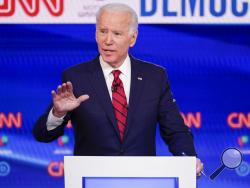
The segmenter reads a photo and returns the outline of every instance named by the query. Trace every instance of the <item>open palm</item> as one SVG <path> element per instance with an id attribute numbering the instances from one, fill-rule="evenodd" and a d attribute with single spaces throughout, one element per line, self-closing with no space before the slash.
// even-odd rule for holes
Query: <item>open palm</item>
<path id="1" fill-rule="evenodd" d="M 53 90 L 52 92 L 53 104 L 53 114 L 58 117 L 62 117 L 62 116 L 66 115 L 66 113 L 73 110 L 78 107 L 81 103 L 89 98 L 89 96 L 87 95 L 81 95 L 80 97 L 76 98 L 73 93 L 73 86 L 71 82 L 66 82 L 68 83 L 64 83 L 57 88 L 57 92 Z"/>

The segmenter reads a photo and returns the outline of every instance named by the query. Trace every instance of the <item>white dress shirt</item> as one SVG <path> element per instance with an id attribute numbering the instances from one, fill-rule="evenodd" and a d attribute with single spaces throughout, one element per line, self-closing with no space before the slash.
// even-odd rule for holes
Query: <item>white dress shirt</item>
<path id="1" fill-rule="evenodd" d="M 107 87 L 109 92 L 110 98 L 112 101 L 112 92 L 111 88 L 114 77 L 112 73 L 113 70 L 120 70 L 121 72 L 120 76 L 119 77 L 123 83 L 125 93 L 127 101 L 127 104 L 129 104 L 130 87 L 131 83 L 131 61 L 128 55 L 127 56 L 127 57 L 119 68 L 114 68 L 104 61 L 101 56 L 99 58 L 101 67 L 103 72 Z M 52 130 L 56 128 L 62 124 L 64 120 L 63 117 L 59 118 L 54 116 L 51 109 L 49 114 L 48 117 L 46 125 L 48 131 Z"/>
<path id="2" fill-rule="evenodd" d="M 107 86 L 110 95 L 111 101 L 112 99 L 112 92 L 111 88 L 114 77 L 112 73 L 113 70 L 120 70 L 121 72 L 120 76 L 119 77 L 121 80 L 123 84 L 126 97 L 127 101 L 127 104 L 129 104 L 129 99 L 131 80 L 131 62 L 129 56 L 127 56 L 122 65 L 118 68 L 114 68 L 107 63 L 103 61 L 102 57 L 100 55 L 99 61 L 100 59 L 100 63 L 104 76 Z"/>

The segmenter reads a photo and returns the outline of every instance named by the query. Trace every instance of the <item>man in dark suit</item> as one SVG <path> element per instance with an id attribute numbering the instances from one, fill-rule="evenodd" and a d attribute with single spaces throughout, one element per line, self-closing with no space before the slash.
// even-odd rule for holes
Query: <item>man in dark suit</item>
<path id="1" fill-rule="evenodd" d="M 53 104 L 49 110 L 37 121 L 33 131 L 35 137 L 38 141 L 49 142 L 63 135 L 65 126 L 70 118 L 74 126 L 75 144 L 74 151 L 74 155 L 106 156 L 115 156 L 119 155 L 128 156 L 156 156 L 155 145 L 156 126 L 159 122 L 161 135 L 164 140 L 168 145 L 171 152 L 175 155 L 185 155 L 196 156 L 192 135 L 187 126 L 185 126 L 178 109 L 175 101 L 172 96 L 164 68 L 156 65 L 144 62 L 128 55 L 129 48 L 134 46 L 138 33 L 138 19 L 134 10 L 127 6 L 122 4 L 109 4 L 102 7 L 97 14 L 96 35 L 96 39 L 100 55 L 91 61 L 74 66 L 64 71 L 62 78 L 63 84 L 57 87 L 57 91 L 52 91 Z M 204 165 L 197 158 L 197 174 L 199 175 Z"/>

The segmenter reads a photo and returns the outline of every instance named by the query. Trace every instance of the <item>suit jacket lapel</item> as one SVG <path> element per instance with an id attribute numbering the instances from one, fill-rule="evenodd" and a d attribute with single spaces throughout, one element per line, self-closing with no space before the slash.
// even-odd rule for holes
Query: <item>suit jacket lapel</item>
<path id="1" fill-rule="evenodd" d="M 130 94 L 130 98 L 128 110 L 127 125 L 125 133 L 124 141 L 125 140 L 128 133 L 131 128 L 131 125 L 138 105 L 137 105 L 140 99 L 140 97 L 142 93 L 143 88 L 145 79 L 144 80 L 144 75 L 143 75 L 139 65 L 137 61 L 131 56 L 130 55 L 131 63 L 131 79 Z"/>
<path id="2" fill-rule="evenodd" d="M 120 136 L 117 124 L 114 113 L 112 104 L 108 90 L 103 73 L 102 69 L 101 68 L 99 60 L 99 55 L 90 65 L 90 70 L 92 73 L 90 79 L 92 85 L 96 93 L 97 99 L 100 103 L 109 119 L 119 138 L 120 140 Z"/>

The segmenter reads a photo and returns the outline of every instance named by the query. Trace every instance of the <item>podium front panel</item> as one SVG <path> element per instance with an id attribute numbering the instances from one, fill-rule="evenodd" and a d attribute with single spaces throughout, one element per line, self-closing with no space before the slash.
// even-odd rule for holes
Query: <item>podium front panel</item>
<path id="1" fill-rule="evenodd" d="M 102 188 L 114 188 L 107 186 L 115 183 L 115 188 L 122 188 L 123 184 L 126 183 L 131 186 L 129 188 L 139 187 L 142 188 L 161 188 L 153 183 L 159 183 L 159 186 L 164 183 L 169 186 L 164 188 L 196 188 L 196 157 L 114 157 L 78 156 L 65 156 L 64 159 L 65 181 L 65 188 L 93 188 L 88 186 L 99 185 L 103 184 Z M 151 187 L 134 186 L 139 185 L 146 186 L 150 184 L 152 183 Z M 93 187 L 96 188 L 100 187 Z"/>

